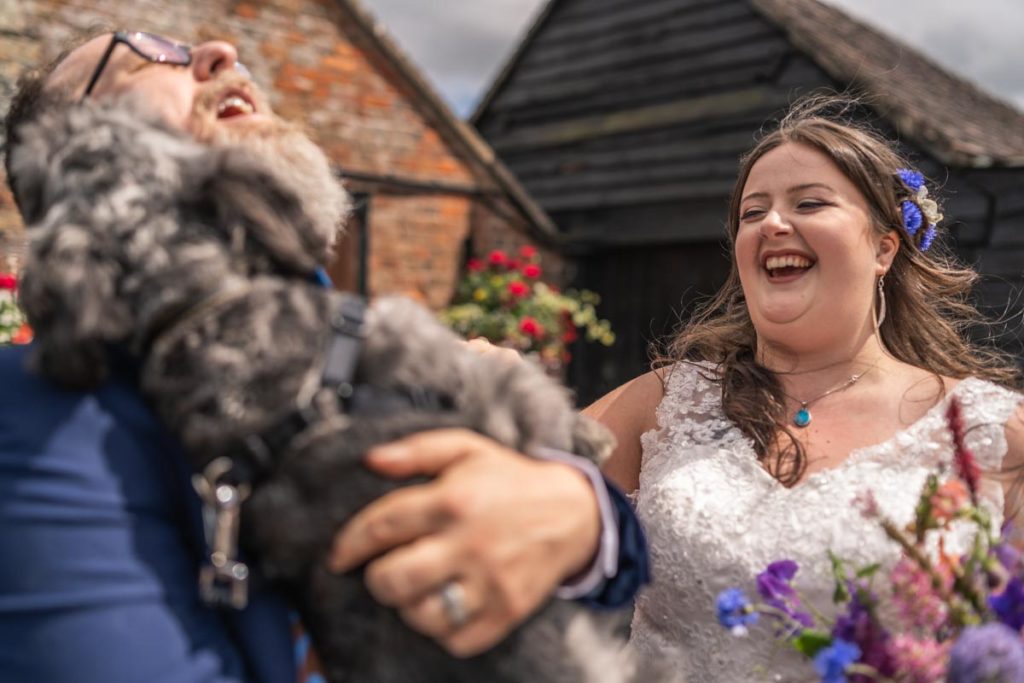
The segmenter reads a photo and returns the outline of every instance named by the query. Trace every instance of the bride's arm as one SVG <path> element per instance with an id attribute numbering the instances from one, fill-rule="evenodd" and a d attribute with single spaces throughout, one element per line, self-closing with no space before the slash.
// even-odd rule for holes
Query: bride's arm
<path id="1" fill-rule="evenodd" d="M 1007 441 L 1007 451 L 1003 461 L 1001 478 L 1004 491 L 1004 516 L 1007 521 L 1014 520 L 1017 530 L 1024 529 L 1024 403 L 1020 403 L 1007 423 L 1005 430 Z"/>
<path id="2" fill-rule="evenodd" d="M 617 441 L 616 449 L 603 468 L 606 477 L 627 493 L 638 489 L 641 458 L 640 435 L 656 426 L 655 411 L 663 396 L 663 376 L 659 371 L 652 371 L 634 379 L 612 391 L 584 410 L 583 413 L 603 424 L 613 433 Z"/>

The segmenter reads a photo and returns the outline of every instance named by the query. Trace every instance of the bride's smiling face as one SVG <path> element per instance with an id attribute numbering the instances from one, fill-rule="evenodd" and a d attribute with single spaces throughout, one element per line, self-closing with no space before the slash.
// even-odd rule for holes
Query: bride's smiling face
<path id="1" fill-rule="evenodd" d="M 754 164 L 742 190 L 734 255 L 748 310 L 760 340 L 769 339 L 795 350 L 828 343 L 831 336 L 856 334 L 870 323 L 876 280 L 888 270 L 899 244 L 895 232 L 883 235 L 874 228 L 867 199 L 826 154 L 804 144 L 788 142 L 768 151 Z"/>

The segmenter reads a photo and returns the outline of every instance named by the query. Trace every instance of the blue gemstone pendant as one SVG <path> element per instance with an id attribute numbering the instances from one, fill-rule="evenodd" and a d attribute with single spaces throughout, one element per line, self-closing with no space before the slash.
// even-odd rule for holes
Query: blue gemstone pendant
<path id="1" fill-rule="evenodd" d="M 794 416 L 793 421 L 797 427 L 804 428 L 810 424 L 812 417 L 807 407 L 805 406 L 800 409 Z"/>

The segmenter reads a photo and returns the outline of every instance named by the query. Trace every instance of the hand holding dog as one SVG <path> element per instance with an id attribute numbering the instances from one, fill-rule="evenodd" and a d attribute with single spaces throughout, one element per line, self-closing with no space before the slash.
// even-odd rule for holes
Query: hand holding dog
<path id="1" fill-rule="evenodd" d="M 584 570 L 597 551 L 600 528 L 599 513 L 594 491 L 583 474 L 565 465 L 531 459 L 468 430 L 441 430 L 419 434 L 372 450 L 365 461 L 370 468 L 388 477 L 435 476 L 430 483 L 399 489 L 375 501 L 355 516 L 337 536 L 329 564 L 335 571 L 345 571 L 367 561 L 366 583 L 373 596 L 382 603 L 396 608 L 409 625 L 430 636 L 456 656 L 469 657 L 492 647 L 540 606 L 563 580 Z M 452 579 L 462 585 L 468 620 L 456 628 L 445 615 L 439 589 Z"/>

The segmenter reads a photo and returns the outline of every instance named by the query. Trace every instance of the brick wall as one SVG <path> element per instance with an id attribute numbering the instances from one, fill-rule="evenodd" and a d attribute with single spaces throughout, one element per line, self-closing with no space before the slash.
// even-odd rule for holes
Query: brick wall
<path id="1" fill-rule="evenodd" d="M 234 43 L 257 82 L 266 89 L 277 112 L 287 118 L 306 122 L 313 136 L 343 173 L 356 176 L 349 188 L 368 194 L 369 293 L 405 293 L 436 307 L 446 304 L 452 292 L 468 237 L 478 252 L 493 245 L 525 241 L 523 217 L 512 209 L 496 218 L 479 193 L 494 193 L 494 183 L 451 138 L 377 46 L 333 0 L 45 0 L 0 0 L 0 108 L 4 110 L 16 76 L 24 67 L 52 57 L 74 33 L 96 23 L 150 31 L 190 41 L 221 39 Z M 19 231 L 17 216 L 6 187 L 0 193 L 0 231 Z M 390 176 L 401 180 L 396 187 L 379 179 Z M 472 225 L 481 216 L 481 226 Z"/>

